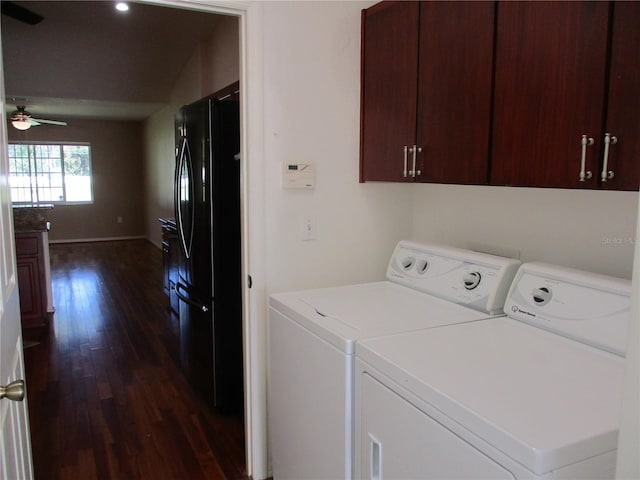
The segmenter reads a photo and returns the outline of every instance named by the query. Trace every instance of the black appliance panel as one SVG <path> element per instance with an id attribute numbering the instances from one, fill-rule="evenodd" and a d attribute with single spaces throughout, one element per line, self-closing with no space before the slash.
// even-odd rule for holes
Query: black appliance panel
<path id="1" fill-rule="evenodd" d="M 179 283 L 175 291 L 180 299 L 181 363 L 192 386 L 209 404 L 224 411 L 241 413 L 243 405 L 242 327 L 240 208 L 240 165 L 235 156 L 239 151 L 239 105 L 237 101 L 221 101 L 205 100 L 183 107 L 176 118 L 176 218 L 182 218 L 178 225 L 182 253 L 179 269 Z"/>

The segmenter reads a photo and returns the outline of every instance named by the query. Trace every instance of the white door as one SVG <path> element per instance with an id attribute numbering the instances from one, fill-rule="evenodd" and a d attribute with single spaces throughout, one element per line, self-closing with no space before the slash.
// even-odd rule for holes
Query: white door
<path id="1" fill-rule="evenodd" d="M 24 367 L 15 255 L 12 215 L 8 175 L 6 111 L 3 74 L 0 69 L 0 111 L 2 115 L 0 122 L 0 229 L 2 233 L 0 237 L 0 384 L 4 387 L 17 380 L 24 380 Z M 32 464 L 27 405 L 26 398 L 22 401 L 12 401 L 4 397 L 0 402 L 0 480 L 28 480 L 33 478 Z M 0 54 L 0 66 L 2 61 Z"/>

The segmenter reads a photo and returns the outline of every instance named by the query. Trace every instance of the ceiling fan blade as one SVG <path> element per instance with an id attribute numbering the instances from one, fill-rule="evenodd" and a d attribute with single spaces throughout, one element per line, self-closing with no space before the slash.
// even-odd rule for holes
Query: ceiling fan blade
<path id="1" fill-rule="evenodd" d="M 41 22 L 45 18 L 35 13 L 14 3 L 14 2 L 2 0 L 0 3 L 1 13 L 24 23 L 31 25 L 35 25 Z"/>
<path id="2" fill-rule="evenodd" d="M 32 118 L 28 118 L 26 121 L 33 126 L 41 125 L 40 124 L 40 122 Z"/>
<path id="3" fill-rule="evenodd" d="M 63 126 L 67 126 L 67 122 L 62 121 L 50 120 L 35 118 L 30 118 L 30 120 L 28 121 L 34 122 L 34 120 L 38 124 L 47 124 Z"/>

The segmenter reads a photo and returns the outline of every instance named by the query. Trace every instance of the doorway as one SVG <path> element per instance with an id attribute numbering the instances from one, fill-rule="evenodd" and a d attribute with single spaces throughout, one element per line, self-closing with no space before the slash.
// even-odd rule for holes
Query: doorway
<path id="1" fill-rule="evenodd" d="M 163 1 L 154 2 L 157 8 L 173 8 L 178 6 L 185 8 L 198 9 L 202 15 L 220 14 L 231 15 L 235 15 L 240 21 L 244 12 L 240 9 L 226 9 L 222 7 L 207 6 L 192 4 L 187 3 L 189 2 L 181 2 L 177 6 L 177 2 Z M 245 238 L 243 249 L 246 253 L 246 244 L 247 240 Z M 247 437 L 247 444 L 251 443 L 250 434 Z M 34 8 L 38 7 L 36 2 L 30 4 Z M 243 167 L 246 167 L 246 162 L 243 158 Z M 247 457 L 250 458 L 251 454 L 249 450 Z M 249 392 L 247 393 L 246 398 L 250 398 Z M 246 312 L 244 323 L 247 324 L 246 316 Z M 245 289 L 245 299 L 248 293 Z M 246 408 L 248 409 L 251 407 L 247 404 Z M 241 52 L 236 52 L 239 57 Z M 249 432 L 251 427 L 246 427 Z M 242 258 L 246 258 L 246 254 L 244 254 Z M 246 197 L 246 192 L 242 194 Z M 242 203 L 246 206 L 246 201 Z M 251 465 L 251 460 L 249 460 L 249 465 Z M 242 225 L 246 224 L 245 220 Z M 244 212 L 242 216 L 246 216 Z M 247 336 L 245 332 L 245 340 Z M 246 362 L 248 366 L 250 364 Z"/>

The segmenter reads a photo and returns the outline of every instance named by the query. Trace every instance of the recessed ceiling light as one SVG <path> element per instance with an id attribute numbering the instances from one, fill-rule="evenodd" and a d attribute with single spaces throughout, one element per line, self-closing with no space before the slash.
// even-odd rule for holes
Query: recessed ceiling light
<path id="1" fill-rule="evenodd" d="M 127 3 L 123 2 L 118 2 L 115 7 L 118 11 L 123 12 L 125 12 L 129 10 L 129 7 Z"/>

